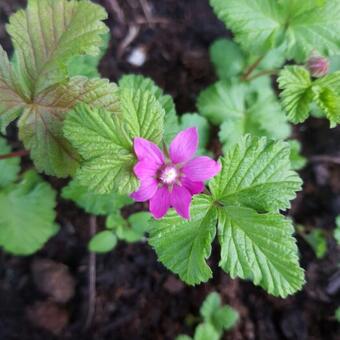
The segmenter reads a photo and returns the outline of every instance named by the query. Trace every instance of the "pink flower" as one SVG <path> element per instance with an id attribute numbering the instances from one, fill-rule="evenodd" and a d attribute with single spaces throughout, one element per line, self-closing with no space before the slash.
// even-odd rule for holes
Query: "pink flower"
<path id="1" fill-rule="evenodd" d="M 204 189 L 204 181 L 214 177 L 221 169 L 220 164 L 209 157 L 203 156 L 194 158 L 198 145 L 198 132 L 196 128 L 188 128 L 177 135 L 172 142 L 169 149 L 169 157 L 165 156 L 158 146 L 151 142 L 142 138 L 134 138 L 134 149 L 138 159 L 138 163 L 134 166 L 134 171 L 141 183 L 139 189 L 131 195 L 134 200 L 140 202 L 149 201 L 149 210 L 156 219 L 162 218 L 167 212 L 170 207 L 173 207 L 179 215 L 186 219 L 190 219 L 190 205 L 193 195 L 201 193 Z"/>
<path id="2" fill-rule="evenodd" d="M 327 58 L 317 55 L 315 51 L 308 60 L 307 63 L 307 67 L 313 77 L 319 78 L 324 76 L 328 73 L 329 69 L 329 62 Z"/>

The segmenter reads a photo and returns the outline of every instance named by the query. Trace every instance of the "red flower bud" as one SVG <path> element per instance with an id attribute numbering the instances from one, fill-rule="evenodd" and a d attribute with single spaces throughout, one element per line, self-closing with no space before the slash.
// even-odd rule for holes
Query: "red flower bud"
<path id="1" fill-rule="evenodd" d="M 327 58 L 312 54 L 308 61 L 307 62 L 307 67 L 310 72 L 312 76 L 318 78 L 324 76 L 328 73 L 329 69 L 329 62 Z"/>

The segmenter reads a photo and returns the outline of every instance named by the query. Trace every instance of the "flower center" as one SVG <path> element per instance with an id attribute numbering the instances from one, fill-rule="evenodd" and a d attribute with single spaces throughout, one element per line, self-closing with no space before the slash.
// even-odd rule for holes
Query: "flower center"
<path id="1" fill-rule="evenodd" d="M 159 178 L 164 184 L 169 184 L 167 185 L 173 184 L 175 183 L 179 175 L 178 170 L 173 166 L 166 166 L 165 168 L 161 170 Z"/>

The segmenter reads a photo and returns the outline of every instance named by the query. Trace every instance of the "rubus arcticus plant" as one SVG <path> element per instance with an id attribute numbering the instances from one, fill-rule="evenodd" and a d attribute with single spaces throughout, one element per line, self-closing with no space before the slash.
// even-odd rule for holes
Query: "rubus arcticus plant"
<path id="1" fill-rule="evenodd" d="M 62 198 L 73 200 L 89 214 L 106 216 L 106 229 L 94 236 L 89 245 L 91 252 L 107 252 L 114 248 L 118 239 L 133 242 L 147 238 L 162 263 L 188 284 L 193 285 L 208 281 L 213 275 L 208 263 L 213 241 L 217 237 L 220 247 L 220 267 L 233 278 L 250 280 L 275 296 L 285 297 L 300 290 L 304 283 L 304 272 L 300 266 L 292 221 L 282 214 L 301 187 L 302 181 L 294 170 L 303 167 L 306 159 L 299 155 L 300 147 L 297 141 L 283 141 L 290 136 L 290 122 L 301 123 L 311 114 L 328 117 L 332 127 L 340 122 L 340 75 L 328 60 L 340 53 L 340 2 L 336 0 L 295 1 L 291 0 L 210 0 L 216 14 L 234 34 L 236 40 L 219 40 L 211 46 L 211 57 L 220 81 L 201 93 L 198 99 L 198 113 L 177 114 L 173 99 L 148 78 L 138 75 L 125 75 L 116 84 L 100 77 L 97 67 L 109 41 L 108 29 L 103 21 L 108 16 L 102 7 L 87 0 L 28 0 L 28 7 L 11 16 L 7 28 L 14 47 L 11 59 L 0 46 L 0 122 L 3 135 L 9 123 L 16 121 L 20 139 L 29 153 L 37 171 L 52 176 L 73 178 L 62 191 Z M 10 153 L 4 142 L 0 164 L 0 245 L 12 254 L 22 255 L 34 252 L 57 231 L 54 221 L 55 193 L 33 173 L 25 174 L 21 182 L 15 183 L 19 162 L 8 158 L 25 152 Z M 220 127 L 219 137 L 223 147 L 223 155 L 215 155 L 209 150 L 210 130 L 209 122 Z M 142 211 L 125 219 L 121 209 L 135 201 L 148 201 L 150 212 Z M 272 82 L 277 79 L 281 100 L 279 100 Z"/>

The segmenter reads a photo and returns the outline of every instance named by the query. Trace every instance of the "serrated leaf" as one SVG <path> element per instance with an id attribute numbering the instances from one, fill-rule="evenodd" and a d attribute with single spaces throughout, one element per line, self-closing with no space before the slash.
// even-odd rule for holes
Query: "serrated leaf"
<path id="1" fill-rule="evenodd" d="M 20 78 L 13 68 L 9 61 L 7 54 L 0 44 L 0 124 L 1 130 L 4 131 L 8 124 L 16 118 L 21 112 L 24 108 L 25 102 L 28 98 L 24 91 L 21 83 L 20 82 Z"/>
<path id="2" fill-rule="evenodd" d="M 280 75 L 278 79 L 279 87 L 282 91 L 280 95 L 282 100 L 282 105 L 287 114 L 289 120 L 294 123 L 300 123 L 304 121 L 308 118 L 311 104 L 313 100 L 312 82 L 308 71 L 304 67 L 298 66 L 286 66 L 280 73 Z"/>
<path id="3" fill-rule="evenodd" d="M 261 54 L 273 47 L 275 40 L 280 32 L 280 15 L 278 6 L 275 0 L 230 0 L 226 1 L 222 0 L 209 0 L 212 6 L 216 15 L 235 33 L 237 42 L 246 50 L 249 50 L 256 54 Z"/>
<path id="4" fill-rule="evenodd" d="M 314 99 L 320 108 L 325 114 L 328 119 L 329 119 L 331 128 L 335 127 L 336 125 L 340 123 L 340 94 L 336 93 L 332 88 L 320 88 L 317 86 L 313 86 L 314 95 Z"/>
<path id="5" fill-rule="evenodd" d="M 133 167 L 136 161 L 132 146 L 134 137 L 142 137 L 158 144 L 162 139 L 163 129 L 164 109 L 150 92 L 145 92 L 128 89 L 119 89 L 119 110 L 114 114 L 104 110 L 89 107 L 85 105 L 80 105 L 70 112 L 65 122 L 64 133 L 85 160 L 77 173 L 77 178 L 81 184 L 96 192 L 101 194 L 115 192 L 122 194 L 129 194 L 138 188 L 138 181 L 133 172 Z"/>
<path id="6" fill-rule="evenodd" d="M 270 0 L 209 0 L 217 16 L 232 30 L 236 37 L 236 41 L 239 42 L 244 49 L 258 55 L 263 55 L 274 47 L 280 46 L 284 46 L 284 53 L 288 59 L 294 59 L 298 61 L 303 61 L 308 57 L 312 50 L 316 48 L 321 52 L 326 54 L 337 53 L 340 47 L 340 40 L 339 35 L 340 31 L 338 23 L 340 18 L 340 3 L 336 0 L 329 0 L 322 3 L 318 1 L 304 1 L 288 0 L 284 1 Z"/>
<path id="7" fill-rule="evenodd" d="M 243 113 L 245 110 L 245 104 L 246 86 L 241 84 L 231 85 L 227 82 L 223 81 L 219 81 L 201 92 L 197 101 L 197 105 L 199 112 L 214 124 L 218 125 L 224 122 L 224 120 L 230 117 L 242 117 Z"/>
<path id="8" fill-rule="evenodd" d="M 68 74 L 70 77 L 77 76 L 84 76 L 88 78 L 93 78 L 100 77 L 100 72 L 99 74 L 98 67 L 100 62 L 102 58 L 105 54 L 108 48 L 110 38 L 110 34 L 106 34 L 102 36 L 102 43 L 100 47 L 100 52 L 97 56 L 85 55 L 75 56 L 70 59 L 67 66 L 68 70 Z"/>
<path id="9" fill-rule="evenodd" d="M 24 176 L 23 180 L 18 184 L 14 184 L 0 192 L 0 245 L 7 251 L 16 255 L 28 255 L 32 254 L 41 248 L 47 240 L 55 234 L 58 230 L 58 226 L 54 223 L 55 215 L 54 207 L 56 203 L 55 198 L 56 194 L 49 184 L 44 182 L 33 172 L 27 172 Z"/>
<path id="10" fill-rule="evenodd" d="M 219 340 L 220 337 L 218 333 L 213 326 L 209 323 L 201 323 L 196 329 L 194 337 L 194 340 L 208 340 L 206 339 L 213 340 Z"/>
<path id="11" fill-rule="evenodd" d="M 82 102 L 103 108 L 113 112 L 118 110 L 117 97 L 117 86 L 104 79 L 88 79 L 84 77 L 74 77 L 66 84 L 61 84 L 43 91 L 40 95 L 36 97 L 34 105 L 27 106 L 23 114 L 19 120 L 19 136 L 27 149 L 31 150 L 31 156 L 38 171 L 43 171 L 50 175 L 55 175 L 61 177 L 66 177 L 74 174 L 79 165 L 79 155 L 65 138 L 62 131 L 63 123 L 68 111 L 75 106 L 78 102 Z"/>
<path id="12" fill-rule="evenodd" d="M 208 280 L 213 275 L 205 260 L 210 256 L 211 250 L 211 244 L 215 236 L 216 220 L 216 210 L 211 205 L 211 201 L 209 197 L 202 195 L 194 196 L 191 207 L 191 213 L 192 219 L 189 221 L 183 219 L 174 212 L 169 213 L 165 218 L 159 221 L 155 221 L 151 227 L 149 243 L 155 250 L 160 261 L 169 269 L 180 276 L 183 281 L 190 285 L 194 285 Z"/>
<path id="13" fill-rule="evenodd" d="M 0 160 L 0 188 L 4 188 L 15 181 L 20 170 L 20 158 L 16 157 L 13 158 Z M 0 137 L 0 155 L 3 155 L 11 152 L 11 147 L 7 144 L 6 140 Z"/>
<path id="14" fill-rule="evenodd" d="M 89 245 L 88 247 L 91 252 L 100 253 L 106 253 L 112 251 L 115 247 L 117 243 L 117 237 L 110 231 L 103 231 L 98 233 L 90 240 Z"/>
<path id="15" fill-rule="evenodd" d="M 119 81 L 119 87 L 125 89 L 129 89 L 147 91 L 151 92 L 159 102 L 162 106 L 165 112 L 164 121 L 164 140 L 168 145 L 171 141 L 179 131 L 179 126 L 178 119 L 174 102 L 171 96 L 165 95 L 163 90 L 151 79 L 140 75 L 124 75 Z"/>
<path id="16" fill-rule="evenodd" d="M 72 180 L 67 186 L 63 188 L 62 193 L 62 197 L 65 199 L 70 199 L 77 203 L 77 205 L 84 209 L 88 213 L 98 215 L 108 215 L 124 206 L 133 203 L 132 199 L 126 196 L 119 195 L 115 193 L 105 194 L 100 195 L 93 192 L 89 190 L 85 187 L 79 184 L 78 180 Z"/>
<path id="17" fill-rule="evenodd" d="M 219 216 L 219 236 L 221 247 L 221 255 L 220 266 L 234 278 L 238 277 L 252 280 L 255 285 L 259 285 L 272 295 L 285 297 L 301 289 L 304 282 L 304 277 L 303 270 L 299 267 L 298 256 L 298 252 L 295 240 L 292 236 L 294 229 L 289 221 L 279 214 L 273 213 L 259 214 L 253 210 L 245 207 L 235 206 L 229 206 L 220 209 Z"/>
<path id="18" fill-rule="evenodd" d="M 19 71 L 24 76 L 27 86 L 31 91 L 32 97 L 38 94 L 44 89 L 65 79 L 67 75 L 67 63 L 72 56 L 81 54 L 98 55 L 101 42 L 101 36 L 109 30 L 102 21 L 107 18 L 107 14 L 103 8 L 89 1 L 45 0 L 29 0 L 27 10 L 20 10 L 10 17 L 10 22 L 6 29 L 11 36 L 14 47 Z"/>
<path id="19" fill-rule="evenodd" d="M 248 135 L 245 137 L 226 154 L 221 160 L 222 166 L 222 170 L 209 184 L 210 189 L 215 200 L 223 201 L 225 204 L 236 205 L 240 204 L 254 209 L 258 211 L 274 211 L 289 208 L 291 199 L 295 198 L 295 192 L 301 189 L 301 180 L 295 172 L 290 170 L 290 148 L 287 143 L 279 141 L 269 141 L 265 138 L 255 138 Z"/>
<path id="20" fill-rule="evenodd" d="M 307 162 L 306 158 L 301 155 L 301 145 L 299 141 L 297 140 L 289 140 L 287 141 L 290 146 L 291 152 L 290 150 L 290 154 L 291 168 L 294 170 L 298 170 L 303 168 Z"/>
<path id="21" fill-rule="evenodd" d="M 245 68 L 246 62 L 245 54 L 237 44 L 231 40 L 225 39 L 218 39 L 211 45 L 210 50 L 210 58 L 215 68 L 216 73 L 221 80 L 227 80 L 232 77 L 239 75 Z"/>

